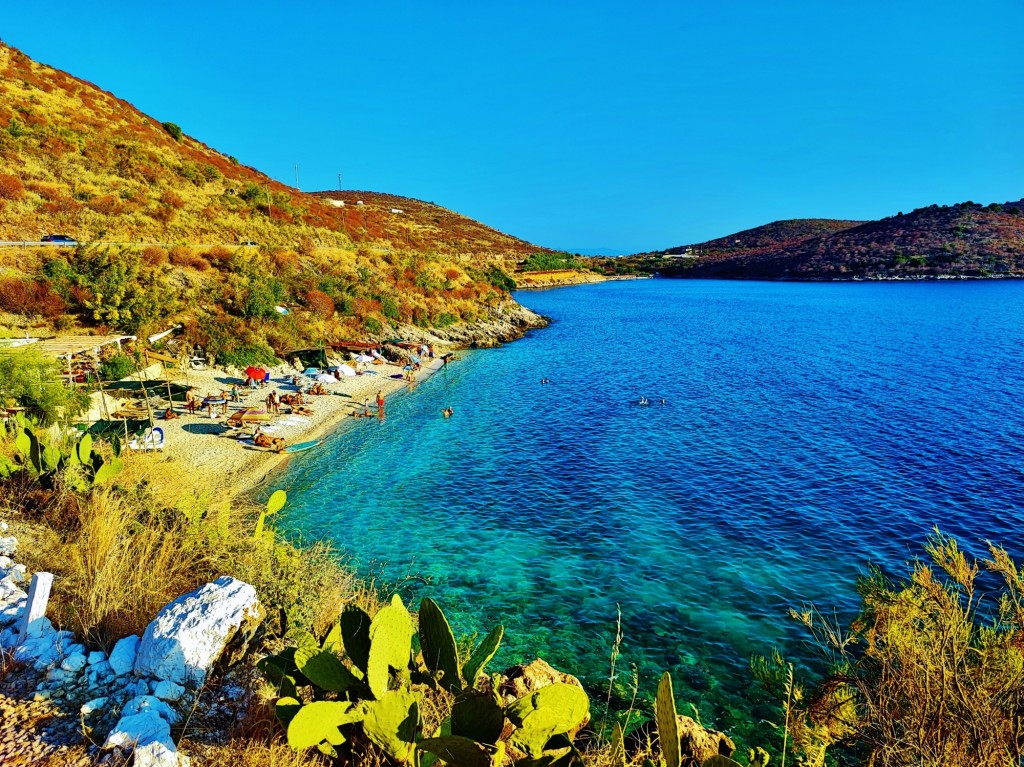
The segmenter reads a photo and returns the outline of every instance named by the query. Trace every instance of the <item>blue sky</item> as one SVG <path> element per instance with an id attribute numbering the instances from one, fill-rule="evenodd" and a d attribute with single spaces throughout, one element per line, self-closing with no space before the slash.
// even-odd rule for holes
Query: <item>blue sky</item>
<path id="1" fill-rule="evenodd" d="M 3 4 L 0 37 L 34 58 L 97 84 L 160 120 L 178 122 L 186 133 L 286 183 L 311 191 L 337 188 L 339 171 L 346 189 L 383 191 L 432 201 L 543 246 L 635 252 L 701 241 L 778 219 L 808 217 L 871 219 L 933 203 L 1006 201 L 1024 198 L 1024 2 L 993 0 L 981 5 L 941 0 L 844 3 L 806 0 L 695 2 L 262 2 L 50 2 Z"/>

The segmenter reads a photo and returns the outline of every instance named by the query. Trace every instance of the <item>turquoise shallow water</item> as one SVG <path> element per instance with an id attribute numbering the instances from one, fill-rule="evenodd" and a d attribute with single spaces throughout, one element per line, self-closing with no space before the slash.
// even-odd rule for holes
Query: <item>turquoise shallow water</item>
<path id="1" fill-rule="evenodd" d="M 501 349 L 472 353 L 388 406 L 388 419 L 344 428 L 319 450 L 298 457 L 273 483 L 291 492 L 279 524 L 290 533 L 333 540 L 362 572 L 395 585 L 410 600 L 429 594 L 444 606 L 460 635 L 506 624 L 505 661 L 541 656 L 600 690 L 606 683 L 617 604 L 621 606 L 624 640 L 620 667 L 637 664 L 642 687 L 652 690 L 662 669 L 674 669 L 680 698 L 699 705 L 704 720 L 730 727 L 736 700 L 757 699 L 746 671 L 748 655 L 778 646 L 799 657 L 805 649 L 785 610 L 808 600 L 848 616 L 856 605 L 854 580 L 869 560 L 899 575 L 935 524 L 976 550 L 988 538 L 1024 557 L 1024 431 L 1019 402 L 1024 380 L 1019 354 L 1024 337 L 1024 282 L 807 284 L 645 280 L 518 294 L 519 301 L 554 319 L 551 327 Z M 448 421 L 438 411 L 449 404 L 457 411 Z"/>

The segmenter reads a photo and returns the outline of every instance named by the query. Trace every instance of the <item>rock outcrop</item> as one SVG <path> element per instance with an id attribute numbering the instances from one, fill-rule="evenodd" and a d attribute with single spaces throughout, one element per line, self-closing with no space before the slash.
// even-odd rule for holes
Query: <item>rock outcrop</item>
<path id="1" fill-rule="evenodd" d="M 148 627 L 139 643 L 134 665 L 135 676 L 147 676 L 189 687 L 198 688 L 202 686 L 212 666 L 232 643 L 245 647 L 264 617 L 254 587 L 230 577 L 221 578 L 179 598 L 162 609 Z"/>

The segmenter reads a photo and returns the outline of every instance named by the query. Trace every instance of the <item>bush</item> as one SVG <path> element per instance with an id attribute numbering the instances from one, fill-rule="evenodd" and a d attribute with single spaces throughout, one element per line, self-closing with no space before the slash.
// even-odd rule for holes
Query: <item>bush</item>
<path id="1" fill-rule="evenodd" d="M 0 278 L 0 310 L 27 316 L 36 315 L 52 319 L 61 315 L 67 310 L 67 306 L 61 296 L 54 292 L 43 282 L 35 282 L 12 278 Z"/>
<path id="2" fill-rule="evenodd" d="M 314 313 L 326 319 L 330 318 L 334 315 L 335 309 L 334 303 L 330 296 L 322 291 L 313 289 L 306 293 L 305 302 Z"/>
<path id="3" fill-rule="evenodd" d="M 234 254 L 232 250 L 222 245 L 218 245 L 211 248 L 204 254 L 206 259 L 214 266 L 219 268 L 229 266 Z"/>
<path id="4" fill-rule="evenodd" d="M 172 247 L 168 255 L 171 264 L 182 267 L 193 268 L 199 271 L 204 271 L 210 269 L 210 263 L 200 255 L 195 253 L 192 249 L 182 246 Z"/>
<path id="5" fill-rule="evenodd" d="M 162 126 L 168 134 L 178 142 L 182 141 L 183 134 L 182 129 L 177 124 L 170 122 L 163 122 Z"/>
<path id="6" fill-rule="evenodd" d="M 159 267 L 167 264 L 169 260 L 168 252 L 165 248 L 158 246 L 147 246 L 142 252 L 142 261 L 146 264 L 152 267 Z"/>
<path id="7" fill-rule="evenodd" d="M 434 321 L 434 325 L 439 328 L 444 328 L 459 322 L 459 316 L 450 313 L 441 313 Z"/>
<path id="8" fill-rule="evenodd" d="M 172 190 L 165 190 L 160 197 L 160 202 L 170 208 L 175 210 L 179 210 L 185 207 L 185 202 L 182 197 Z"/>
<path id="9" fill-rule="evenodd" d="M 244 369 L 250 366 L 271 366 L 280 364 L 280 360 L 275 355 L 272 349 L 264 344 L 252 343 L 232 349 L 218 351 L 216 355 L 218 364 L 225 366 L 233 366 L 240 369 Z"/>
<path id="10" fill-rule="evenodd" d="M 516 288 L 516 284 L 514 280 L 502 270 L 498 267 L 494 266 L 487 272 L 486 277 L 490 284 L 506 292 L 511 292 Z"/>
<path id="11" fill-rule="evenodd" d="M 102 379 L 108 381 L 116 381 L 127 377 L 135 372 L 136 366 L 135 360 L 131 357 L 125 354 L 118 354 L 101 363 L 99 368 L 99 372 Z"/>
<path id="12" fill-rule="evenodd" d="M 56 360 L 45 356 L 30 346 L 0 355 L 0 405 L 16 405 L 24 407 L 44 425 L 49 425 L 62 416 L 74 416 L 83 410 L 87 401 L 85 396 L 65 386 L 61 377 L 62 369 Z"/>
<path id="13" fill-rule="evenodd" d="M 1003 549 L 988 543 L 990 558 L 979 563 L 960 551 L 955 540 L 936 533 L 925 547 L 933 565 L 915 562 L 908 581 L 893 581 L 874 568 L 857 584 L 862 600 L 861 614 L 847 632 L 813 610 L 793 614 L 809 629 L 832 670 L 806 697 L 792 679 L 792 666 L 775 660 L 754 662 L 755 672 L 769 686 L 789 676 L 788 730 L 796 750 L 812 764 L 822 764 L 827 746 L 845 746 L 857 753 L 857 763 L 884 765 L 977 765 L 997 767 L 1018 763 L 1024 750 L 1024 723 L 1019 716 L 1024 695 L 1024 575 Z M 1001 582 L 990 591 L 982 589 L 978 574 L 983 567 Z"/>
<path id="14" fill-rule="evenodd" d="M 0 174 L 0 199 L 16 200 L 20 200 L 24 197 L 25 189 L 20 179 L 14 176 L 4 174 Z"/>

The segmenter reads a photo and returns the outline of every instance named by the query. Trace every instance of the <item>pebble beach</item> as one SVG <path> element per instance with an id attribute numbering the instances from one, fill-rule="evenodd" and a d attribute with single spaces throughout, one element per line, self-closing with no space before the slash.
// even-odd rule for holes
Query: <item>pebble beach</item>
<path id="1" fill-rule="evenodd" d="M 199 399 L 208 394 L 215 395 L 236 385 L 240 401 L 214 407 L 212 417 L 204 407 L 192 415 L 180 404 L 175 407 L 176 418 L 165 420 L 157 413 L 155 422 L 164 432 L 163 450 L 138 453 L 134 465 L 157 491 L 171 497 L 217 488 L 217 492 L 232 496 L 252 490 L 272 471 L 296 453 L 278 452 L 253 445 L 251 439 L 239 438 L 252 433 L 253 424 L 237 430 L 225 424 L 230 415 L 244 408 L 263 408 L 267 395 L 274 391 L 278 396 L 295 393 L 298 387 L 291 382 L 299 371 L 285 363 L 269 370 L 271 377 L 266 385 L 252 389 L 246 387 L 244 373 L 216 368 L 188 371 L 187 381 Z M 367 403 L 372 417 L 377 417 L 376 396 L 379 390 L 385 398 L 425 380 L 445 364 L 438 356 L 413 372 L 414 382 L 390 376 L 406 374 L 403 364 L 387 363 L 361 366 L 358 375 L 324 384 L 327 395 L 305 395 L 305 407 L 313 412 L 309 415 L 290 414 L 288 405 L 281 405 L 281 413 L 258 425 L 269 436 L 282 438 L 288 446 L 320 439 L 349 421 L 354 427 L 362 422 L 352 414 L 363 414 Z"/>

